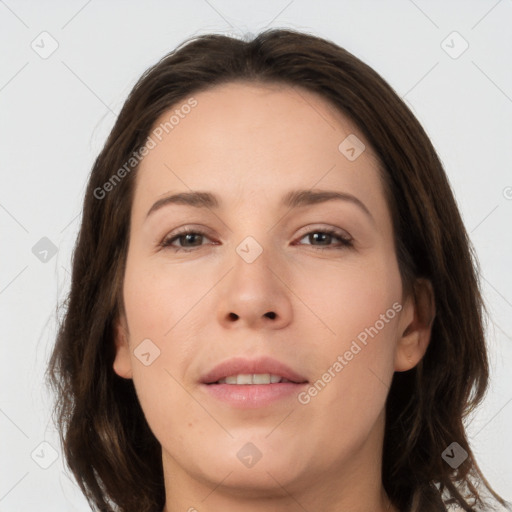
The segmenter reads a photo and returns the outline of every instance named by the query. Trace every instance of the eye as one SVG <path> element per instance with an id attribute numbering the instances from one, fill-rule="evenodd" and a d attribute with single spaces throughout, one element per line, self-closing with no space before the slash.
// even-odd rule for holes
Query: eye
<path id="1" fill-rule="evenodd" d="M 298 240 L 302 240 L 307 237 L 309 241 L 317 242 L 321 245 L 309 244 L 318 249 L 322 250 L 329 249 L 337 249 L 339 250 L 344 248 L 353 246 L 353 240 L 346 234 L 333 229 L 328 229 L 322 230 L 319 229 L 308 232 Z M 337 239 L 339 241 L 338 245 L 333 246 L 331 243 L 333 239 Z"/>
<path id="2" fill-rule="evenodd" d="M 165 238 L 159 245 L 163 248 L 170 248 L 176 252 L 182 252 L 180 251 L 188 252 L 192 251 L 196 248 L 201 246 L 201 242 L 200 237 L 207 237 L 206 233 L 202 232 L 203 231 L 189 229 L 187 228 L 171 236 Z M 178 241 L 182 244 L 181 246 L 177 246 L 173 244 L 174 241 Z M 190 243 L 192 245 L 186 245 Z M 183 242 L 185 244 L 183 247 Z"/>
<path id="3" fill-rule="evenodd" d="M 353 245 L 352 239 L 345 234 L 334 229 L 325 229 L 323 230 L 317 229 L 304 234 L 299 240 L 306 238 L 311 242 L 316 242 L 305 245 L 311 245 L 317 249 L 321 250 L 330 249 L 342 249 Z M 176 252 L 191 252 L 205 244 L 201 243 L 203 238 L 208 238 L 204 231 L 187 228 L 163 239 L 159 245 L 163 248 L 169 248 Z M 333 239 L 338 240 L 338 245 L 332 245 Z M 181 245 L 175 245 L 174 242 L 179 242 Z M 321 245 L 315 245 L 317 241 Z"/>

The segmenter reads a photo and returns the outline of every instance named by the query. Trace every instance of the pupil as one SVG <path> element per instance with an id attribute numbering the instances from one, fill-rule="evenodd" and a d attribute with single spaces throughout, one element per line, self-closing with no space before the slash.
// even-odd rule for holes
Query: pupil
<path id="1" fill-rule="evenodd" d="M 318 241 L 319 241 L 318 238 L 324 237 L 328 237 L 332 236 L 326 233 L 314 233 L 312 237 Z M 325 243 L 325 238 L 324 241 Z M 322 241 L 321 239 L 320 241 Z"/>
<path id="2" fill-rule="evenodd" d="M 185 237 L 186 242 L 184 243 L 187 243 L 187 241 L 191 241 L 193 242 L 193 238 L 199 235 L 193 234 L 186 234 Z M 190 237 L 192 237 L 192 240 L 190 240 L 189 236 Z"/>

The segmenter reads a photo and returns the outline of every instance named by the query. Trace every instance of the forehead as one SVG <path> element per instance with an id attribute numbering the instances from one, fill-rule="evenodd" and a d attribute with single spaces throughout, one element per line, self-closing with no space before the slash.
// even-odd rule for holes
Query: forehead
<path id="1" fill-rule="evenodd" d="M 207 189 L 232 201 L 257 195 L 268 198 L 274 190 L 279 197 L 292 188 L 342 188 L 355 194 L 374 195 L 381 189 L 377 158 L 359 130 L 324 98 L 303 88 L 277 84 L 264 84 L 233 82 L 188 96 L 157 118 L 150 135 L 155 145 L 143 159 L 137 173 L 136 204 L 171 192 Z M 357 159 L 351 161 L 343 151 L 345 140 L 353 141 L 354 136 L 366 146 Z"/>

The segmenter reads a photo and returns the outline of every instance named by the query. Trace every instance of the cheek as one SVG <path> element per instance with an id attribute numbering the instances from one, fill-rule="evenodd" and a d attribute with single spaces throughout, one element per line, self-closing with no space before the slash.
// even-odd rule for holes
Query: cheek
<path id="1" fill-rule="evenodd" d="M 194 345 L 196 337 L 189 327 L 189 315 L 203 290 L 197 280 L 187 280 L 182 272 L 177 272 L 175 268 L 169 270 L 152 268 L 143 262 L 139 263 L 133 258 L 127 262 L 123 293 L 129 332 L 129 341 L 133 374 L 133 380 L 141 405 L 152 428 L 155 419 L 166 425 L 173 419 L 169 411 L 187 409 L 187 394 L 179 383 L 183 382 L 183 375 L 191 356 L 196 349 Z"/>
<path id="2" fill-rule="evenodd" d="M 341 349 L 361 333 L 363 338 L 365 330 L 377 324 L 378 330 L 389 332 L 388 325 L 396 323 L 397 312 L 392 305 L 401 301 L 402 285 L 399 270 L 393 253 L 388 254 L 380 252 L 370 257 L 362 258 L 358 256 L 348 257 L 345 261 L 330 265 L 318 263 L 295 273 L 293 288 L 306 308 L 299 304 L 299 308 L 305 311 L 312 327 L 316 323 L 319 335 L 325 340 Z"/>
<path id="3" fill-rule="evenodd" d="M 317 312 L 319 318 L 315 319 L 318 335 L 314 346 L 308 347 L 307 359 L 316 361 L 318 370 L 315 381 L 302 401 L 321 413 L 328 411 L 328 420 L 324 424 L 331 430 L 333 436 L 343 428 L 345 432 L 363 431 L 372 426 L 385 403 L 394 369 L 393 365 L 399 315 L 401 310 L 401 279 L 395 259 L 381 257 L 341 268 L 335 273 L 332 268 L 317 269 L 314 279 L 309 279 L 306 274 L 298 284 L 311 310 Z"/>
<path id="4" fill-rule="evenodd" d="M 125 277 L 124 288 L 124 298 L 130 333 L 133 344 L 139 339 L 150 338 L 161 347 L 169 347 L 171 339 L 177 340 L 176 332 L 180 332 L 179 338 L 180 342 L 185 342 L 182 337 L 187 336 L 187 332 L 184 328 L 198 302 L 208 290 L 208 279 L 201 279 L 197 271 L 189 272 L 175 264 L 152 265 L 143 261 L 139 265 L 134 256 L 133 263 L 128 261 Z M 179 348 L 179 344 L 174 342 L 172 347 Z"/>

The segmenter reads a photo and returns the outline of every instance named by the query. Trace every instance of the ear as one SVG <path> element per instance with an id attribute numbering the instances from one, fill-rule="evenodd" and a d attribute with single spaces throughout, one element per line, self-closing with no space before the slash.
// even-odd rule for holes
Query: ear
<path id="1" fill-rule="evenodd" d="M 413 291 L 409 295 L 405 302 L 401 315 L 399 323 L 399 337 L 396 348 L 395 357 L 395 371 L 401 372 L 410 370 L 418 364 L 423 357 L 430 341 L 432 327 L 435 316 L 435 301 L 433 288 L 430 281 L 422 278 L 418 278 L 413 285 Z"/>
<path id="2" fill-rule="evenodd" d="M 128 379 L 132 378 L 133 373 L 132 372 L 130 348 L 129 347 L 129 338 L 127 325 L 123 316 L 121 319 L 116 320 L 114 328 L 114 338 L 116 354 L 113 364 L 113 369 L 118 376 Z"/>

